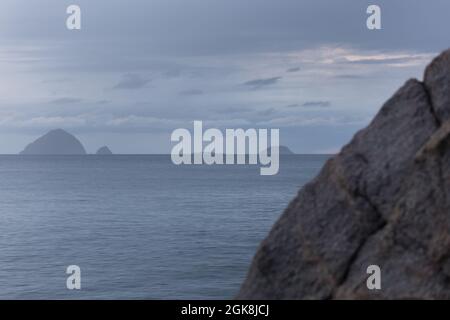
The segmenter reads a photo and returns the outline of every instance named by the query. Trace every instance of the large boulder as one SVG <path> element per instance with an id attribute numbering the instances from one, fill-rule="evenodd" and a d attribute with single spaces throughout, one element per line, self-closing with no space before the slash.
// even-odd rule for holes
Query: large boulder
<path id="1" fill-rule="evenodd" d="M 57 129 L 49 132 L 35 141 L 26 146 L 24 150 L 19 154 L 28 155 L 85 155 L 86 153 L 85 149 L 79 140 L 75 137 L 69 133 L 61 129 Z"/>
<path id="2" fill-rule="evenodd" d="M 410 80 L 389 100 L 384 105 L 368 127 L 357 133 L 349 144 L 337 155 L 328 161 L 318 176 L 300 190 L 259 248 L 246 279 L 238 295 L 239 299 L 344 299 L 387 298 L 450 299 L 450 49 L 435 59 L 427 68 L 423 82 Z M 369 290 L 366 285 L 368 265 L 377 265 L 381 268 L 382 290 Z"/>

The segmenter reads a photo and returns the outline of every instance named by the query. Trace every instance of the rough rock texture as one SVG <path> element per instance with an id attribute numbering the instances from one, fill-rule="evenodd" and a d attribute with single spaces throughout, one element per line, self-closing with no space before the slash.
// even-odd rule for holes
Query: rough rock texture
<path id="1" fill-rule="evenodd" d="M 96 155 L 111 155 L 113 154 L 110 149 L 106 146 L 104 146 L 102 147 L 97 150 Z"/>
<path id="2" fill-rule="evenodd" d="M 49 132 L 35 141 L 29 144 L 20 154 L 29 155 L 85 155 L 86 152 L 82 144 L 72 135 L 65 131 L 61 129 L 57 129 Z"/>
<path id="3" fill-rule="evenodd" d="M 378 298 L 399 299 L 404 298 L 433 299 L 437 298 L 450 299 L 450 49 L 435 59 L 427 68 L 423 82 L 409 80 L 383 107 L 368 127 L 357 133 L 350 143 L 336 156 L 329 160 L 316 178 L 301 189 L 259 248 L 247 277 L 238 295 L 239 299 L 353 299 Z M 366 270 L 370 264 L 380 265 L 382 290 L 368 290 L 366 284 L 367 275 Z"/>

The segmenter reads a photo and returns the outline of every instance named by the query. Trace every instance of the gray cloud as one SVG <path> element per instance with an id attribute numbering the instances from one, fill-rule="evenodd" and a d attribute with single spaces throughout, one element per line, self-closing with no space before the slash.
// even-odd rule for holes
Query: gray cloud
<path id="1" fill-rule="evenodd" d="M 149 83 L 150 83 L 150 80 L 144 78 L 138 74 L 124 74 L 119 82 L 113 88 L 113 89 L 118 90 L 129 90 L 140 89 L 144 87 Z"/>
<path id="2" fill-rule="evenodd" d="M 274 115 L 277 111 L 275 108 L 267 108 L 269 109 L 262 110 L 257 112 L 257 115 L 262 117 L 266 117 L 269 118 Z"/>
<path id="3" fill-rule="evenodd" d="M 309 101 L 305 102 L 300 106 L 305 107 L 327 107 L 331 106 L 331 102 L 327 101 Z"/>
<path id="4" fill-rule="evenodd" d="M 352 61 L 348 61 L 348 63 L 355 64 L 377 65 L 382 64 L 403 64 L 415 61 L 417 60 L 417 57 L 402 57 L 400 58 L 386 58 L 382 59 L 372 58 L 365 58 Z"/>
<path id="5" fill-rule="evenodd" d="M 373 33 L 365 28 L 366 10 L 371 1 L 343 0 L 339 1 L 321 0 L 310 1 L 284 0 L 261 1 L 257 0 L 233 0 L 221 1 L 213 4 L 206 0 L 172 0 L 169 7 L 166 0 L 155 0 L 151 1 L 129 0 L 126 6 L 119 0 L 76 0 L 82 9 L 89 14 L 89 23 L 79 36 L 96 41 L 103 39 L 139 40 L 138 50 L 147 54 L 199 54 L 273 51 L 277 47 L 280 51 L 297 50 L 307 45 L 316 45 L 324 43 L 356 44 L 361 48 L 378 49 L 382 48 L 397 49 L 410 49 L 419 46 L 434 49 L 442 49 L 449 45 L 445 32 L 450 26 L 448 15 L 450 4 L 448 0 L 434 0 L 432 7 L 428 2 L 421 0 L 377 0 L 383 12 L 383 31 Z M 13 28 L 1 28 L 0 36 L 42 40 L 47 38 L 57 38 L 64 39 L 67 35 L 67 29 L 57 27 L 61 22 L 60 12 L 66 8 L 64 1 L 52 0 L 29 1 L 25 0 L 2 0 L 2 11 L 9 10 L 7 22 L 12 21 Z M 111 55 L 123 53 L 124 47 L 119 50 L 109 51 Z M 104 14 L 104 7 L 108 7 L 108 15 Z M 211 32 L 211 22 L 214 22 L 214 32 Z M 38 24 L 42 28 L 32 28 Z M 48 10 L 39 10 L 44 6 Z"/>
<path id="6" fill-rule="evenodd" d="M 103 99 L 105 100 L 100 100 L 96 101 L 96 104 L 103 105 L 108 104 L 112 101 L 108 100 Z"/>
<path id="7" fill-rule="evenodd" d="M 219 114 L 238 114 L 247 111 L 242 108 L 236 107 L 224 107 L 219 109 L 216 112 Z"/>
<path id="8" fill-rule="evenodd" d="M 299 67 L 292 67 L 294 68 L 290 68 L 285 71 L 289 73 L 294 73 L 299 71 L 302 69 Z"/>
<path id="9" fill-rule="evenodd" d="M 362 79 L 367 78 L 367 76 L 354 74 L 343 74 L 341 75 L 336 75 L 335 78 L 340 79 L 350 79 L 348 80 L 357 79 Z"/>
<path id="10" fill-rule="evenodd" d="M 60 105 L 73 104 L 82 102 L 83 100 L 79 98 L 63 97 L 64 98 L 60 98 L 50 101 L 51 104 L 56 104 Z"/>
<path id="11" fill-rule="evenodd" d="M 195 96 L 204 94 L 205 93 L 201 90 L 197 89 L 192 89 L 188 90 L 185 90 L 180 92 L 180 95 L 189 96 Z"/>
<path id="12" fill-rule="evenodd" d="M 72 80 L 68 78 L 59 78 L 57 79 L 52 79 L 42 80 L 42 83 L 46 84 L 50 84 L 61 83 L 69 82 Z"/>
<path id="13" fill-rule="evenodd" d="M 274 77 L 270 78 L 257 79 L 249 81 L 248 81 L 243 84 L 245 86 L 251 87 L 253 89 L 257 89 L 268 86 L 276 84 L 278 81 L 282 79 L 282 77 Z"/>
<path id="14" fill-rule="evenodd" d="M 331 102 L 329 101 L 307 101 L 302 104 L 300 104 L 296 103 L 287 105 L 286 108 L 291 108 L 308 107 L 306 108 L 311 107 L 311 108 L 316 107 L 323 108 L 331 106 Z"/>

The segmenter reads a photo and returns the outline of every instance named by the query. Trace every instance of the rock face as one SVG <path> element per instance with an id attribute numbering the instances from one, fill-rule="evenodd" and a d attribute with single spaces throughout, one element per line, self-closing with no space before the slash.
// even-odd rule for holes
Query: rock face
<path id="1" fill-rule="evenodd" d="M 49 132 L 35 141 L 29 144 L 20 154 L 27 155 L 85 155 L 86 152 L 83 146 L 77 138 L 65 131 L 61 129 L 57 129 Z"/>
<path id="2" fill-rule="evenodd" d="M 106 146 L 105 146 L 101 147 L 101 148 L 97 150 L 96 155 L 111 155 L 113 154 L 110 149 Z"/>
<path id="3" fill-rule="evenodd" d="M 328 161 L 318 176 L 311 182 L 303 187 L 260 246 L 246 279 L 238 295 L 239 299 L 360 299 L 387 298 L 450 299 L 450 49 L 435 59 L 426 69 L 424 81 L 410 80 L 392 97 L 388 100 L 368 127 L 357 133 L 349 144 L 336 156 Z M 366 285 L 368 265 L 378 265 L 381 269 L 381 290 L 368 290 Z"/>

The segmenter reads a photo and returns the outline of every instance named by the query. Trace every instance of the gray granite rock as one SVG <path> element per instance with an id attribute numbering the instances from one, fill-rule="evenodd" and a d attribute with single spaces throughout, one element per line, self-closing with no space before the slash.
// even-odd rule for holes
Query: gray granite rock
<path id="1" fill-rule="evenodd" d="M 450 49 L 435 59 L 426 70 L 424 81 L 410 80 L 391 98 L 384 105 L 368 127 L 357 133 L 349 144 L 337 155 L 328 161 L 318 176 L 300 190 L 259 248 L 246 279 L 237 297 L 241 299 L 334 299 L 375 298 L 450 298 Z M 382 290 L 368 290 L 366 284 L 367 275 L 366 268 L 373 264 L 380 266 L 382 274 Z"/>

